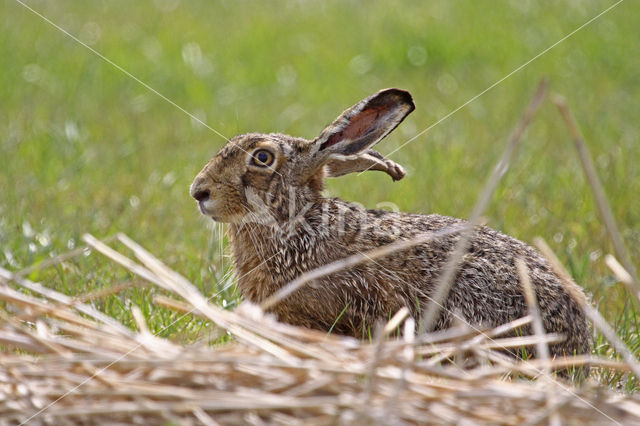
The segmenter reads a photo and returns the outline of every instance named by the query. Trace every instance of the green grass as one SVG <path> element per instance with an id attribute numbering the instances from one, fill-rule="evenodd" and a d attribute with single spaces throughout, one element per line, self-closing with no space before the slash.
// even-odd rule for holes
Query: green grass
<path id="1" fill-rule="evenodd" d="M 412 91 L 418 108 L 379 148 L 386 154 L 449 113 L 614 3 L 610 0 L 550 2 L 496 1 L 489 4 L 471 1 L 395 2 L 177 2 L 158 0 L 154 2 L 28 1 L 31 6 L 229 138 L 245 131 L 279 131 L 311 138 L 347 106 L 383 87 L 398 86 Z M 122 230 L 227 307 L 235 305 L 238 295 L 228 276 L 232 261 L 216 227 L 199 216 L 187 188 L 205 161 L 223 145 L 224 140 L 13 1 L 0 3 L 0 265 L 15 271 L 81 244 L 81 235 L 87 231 L 100 238 Z M 550 76 L 552 90 L 566 95 L 581 126 L 635 265 L 640 264 L 640 152 L 638 118 L 640 114 L 640 34 L 637 30 L 638 3 L 626 1 L 392 155 L 410 174 L 398 184 L 378 173 L 330 181 L 326 192 L 371 206 L 389 200 L 405 210 L 466 217 L 540 77 Z M 638 352 L 637 307 L 604 265 L 604 255 L 612 251 L 567 132 L 556 110 L 547 103 L 528 131 L 514 164 L 500 186 L 487 215 L 490 225 L 529 242 L 538 234 L 546 239 L 631 346 Z M 132 279 L 127 272 L 93 254 L 30 276 L 72 296 Z M 107 313 L 131 325 L 129 304 L 141 307 L 154 331 L 191 340 L 207 332 L 206 325 L 187 317 L 165 329 L 178 315 L 151 305 L 152 287 L 132 289 L 95 303 Z"/>

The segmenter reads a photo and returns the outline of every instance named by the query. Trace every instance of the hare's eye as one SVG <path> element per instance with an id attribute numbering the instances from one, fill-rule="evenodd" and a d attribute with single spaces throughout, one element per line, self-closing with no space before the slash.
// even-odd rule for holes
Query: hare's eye
<path id="1" fill-rule="evenodd" d="M 263 149 L 259 149 L 254 152 L 252 156 L 253 158 L 253 164 L 262 167 L 266 167 L 271 166 L 274 160 L 274 155 L 270 151 Z"/>

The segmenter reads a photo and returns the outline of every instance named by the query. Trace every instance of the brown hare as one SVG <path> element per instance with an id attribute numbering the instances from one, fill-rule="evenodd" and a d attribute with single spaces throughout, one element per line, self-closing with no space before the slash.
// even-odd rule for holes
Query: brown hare
<path id="1" fill-rule="evenodd" d="M 229 223 L 239 287 L 246 298 L 257 304 L 303 273 L 341 258 L 422 234 L 459 226 L 465 222 L 457 218 L 366 209 L 340 199 L 322 197 L 323 179 L 368 170 L 385 171 L 396 181 L 405 175 L 402 167 L 370 149 L 397 126 L 414 108 L 411 95 L 404 90 L 386 89 L 368 97 L 347 110 L 312 141 L 282 134 L 249 133 L 234 137 L 197 175 L 190 190 L 202 213 L 216 221 Z M 359 337 L 365 336 L 378 320 L 387 318 L 405 306 L 418 320 L 445 262 L 460 236 L 459 232 L 452 232 L 401 252 L 324 277 L 299 290 L 272 308 L 279 320 L 301 326 Z M 550 347 L 553 355 L 589 352 L 591 348 L 589 327 L 580 308 L 569 295 L 545 259 L 528 245 L 487 227 L 477 227 L 435 328 L 442 329 L 451 325 L 454 311 L 460 313 L 469 324 L 495 326 L 526 315 L 527 310 L 514 261 L 517 256 L 524 259 L 530 272 L 546 331 L 562 333 L 567 339 Z"/>

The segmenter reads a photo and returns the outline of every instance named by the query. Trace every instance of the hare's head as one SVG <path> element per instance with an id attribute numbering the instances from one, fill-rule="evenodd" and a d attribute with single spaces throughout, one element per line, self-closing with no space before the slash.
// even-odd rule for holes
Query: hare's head
<path id="1" fill-rule="evenodd" d="M 264 134 L 252 133 L 236 136 L 212 158 L 196 177 L 190 189 L 191 196 L 197 200 L 202 213 L 217 221 L 239 223 L 248 214 L 257 214 L 257 210 L 266 209 L 273 213 L 289 215 L 293 198 L 300 206 L 319 197 L 324 177 L 335 177 L 350 173 L 371 170 L 385 171 L 396 181 L 404 176 L 403 168 L 370 148 L 392 131 L 415 108 L 409 92 L 396 89 L 386 89 L 366 98 L 347 110 L 312 141 L 281 134 Z"/>

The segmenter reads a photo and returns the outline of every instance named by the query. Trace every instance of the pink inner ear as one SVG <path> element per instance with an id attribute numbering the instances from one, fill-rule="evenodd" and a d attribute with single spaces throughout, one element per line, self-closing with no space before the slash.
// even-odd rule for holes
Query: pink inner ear
<path id="1" fill-rule="evenodd" d="M 359 138 L 366 134 L 370 133 L 378 127 L 376 123 L 381 114 L 387 109 L 386 105 L 378 105 L 374 107 L 368 107 L 363 110 L 350 119 L 349 124 L 342 130 L 330 136 L 326 142 L 322 144 L 321 150 L 333 145 L 344 139 L 354 140 Z"/>

